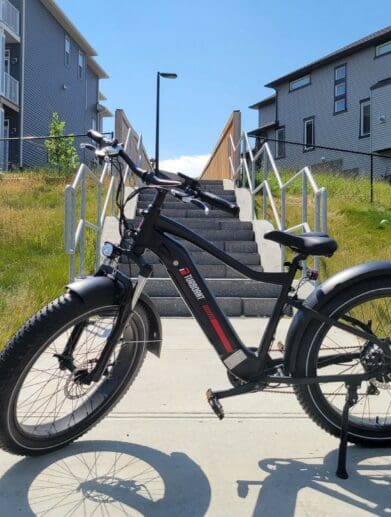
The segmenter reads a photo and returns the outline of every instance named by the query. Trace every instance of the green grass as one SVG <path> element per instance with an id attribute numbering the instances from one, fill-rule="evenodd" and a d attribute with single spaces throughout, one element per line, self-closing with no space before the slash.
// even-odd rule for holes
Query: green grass
<path id="1" fill-rule="evenodd" d="M 391 260 L 391 184 L 384 181 L 374 181 L 374 202 L 370 203 L 370 192 L 368 178 L 345 178 L 340 176 L 327 174 L 316 174 L 315 177 L 318 187 L 326 187 L 328 194 L 328 233 L 337 240 L 339 247 L 337 251 L 331 259 L 322 259 L 322 278 L 324 279 L 341 270 L 353 265 L 374 260 Z M 288 207 L 287 214 L 287 228 L 301 223 L 301 181 L 299 180 L 289 188 L 287 196 Z M 309 219 L 311 228 L 314 228 L 314 206 L 312 196 L 309 205 Z M 271 180 L 273 195 L 279 196 L 276 182 Z M 257 199 L 258 209 L 261 215 L 261 196 Z M 284 182 L 289 178 L 289 172 L 282 174 Z M 272 221 L 271 214 L 269 209 L 269 216 Z"/>
<path id="2" fill-rule="evenodd" d="M 65 180 L 45 174 L 27 173 L 0 180 L 0 349 L 26 319 L 41 307 L 63 292 L 68 279 L 69 260 L 63 249 L 64 203 Z M 375 203 L 370 204 L 368 200 L 368 181 L 342 178 L 328 175 L 317 176 L 318 186 L 327 186 L 329 194 L 329 232 L 339 243 L 339 249 L 332 259 L 322 260 L 322 279 L 352 265 L 371 260 L 391 260 L 391 185 L 384 182 L 376 182 L 374 187 Z M 288 225 L 300 223 L 300 208 L 299 185 L 294 184 L 288 195 L 289 215 Z M 94 255 L 94 234 L 87 233 L 88 246 L 87 263 L 92 272 Z M 88 205 L 89 218 L 92 222 L 96 208 L 91 187 Z M 310 202 L 309 213 L 313 218 L 313 206 Z M 276 194 L 276 185 L 272 185 Z"/>
<path id="3" fill-rule="evenodd" d="M 67 180 L 35 172 L 8 176 L 0 182 L 0 237 L 1 241 L 0 252 L 0 348 L 26 319 L 49 301 L 61 294 L 68 280 L 69 264 L 68 256 L 64 252 L 64 188 Z M 87 259 L 88 269 L 93 270 L 94 236 L 89 234 L 90 250 Z M 93 220 L 95 204 L 90 194 L 88 206 L 89 217 Z"/>

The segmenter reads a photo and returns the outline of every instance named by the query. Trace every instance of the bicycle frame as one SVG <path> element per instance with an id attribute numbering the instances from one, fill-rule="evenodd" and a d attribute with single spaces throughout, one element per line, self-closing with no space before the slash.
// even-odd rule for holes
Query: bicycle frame
<path id="1" fill-rule="evenodd" d="M 293 280 L 301 262 L 307 256 L 297 255 L 290 264 L 287 272 L 276 273 L 258 272 L 247 267 L 185 226 L 160 214 L 160 207 L 167 193 L 159 192 L 153 203 L 145 213 L 133 243 L 133 252 L 140 257 L 147 248 L 155 253 L 166 267 L 170 277 L 190 310 L 227 369 L 237 377 L 250 383 L 259 381 L 268 372 L 276 373 L 276 365 L 282 363 L 271 359 L 269 353 L 278 323 L 287 305 L 295 306 L 304 311 L 309 311 L 313 317 L 373 342 L 378 342 L 377 338 L 363 329 L 358 329 L 318 313 L 306 307 L 303 301 L 294 296 L 289 296 Z M 213 294 L 202 277 L 187 250 L 177 241 L 167 234 L 183 239 L 201 248 L 248 278 L 252 280 L 281 285 L 281 290 L 257 351 L 247 348 L 243 343 L 219 306 Z M 344 381 L 343 376 L 329 376 L 301 379 L 290 377 L 282 378 L 281 373 L 277 380 L 288 384 L 299 383 L 332 382 L 338 379 Z M 346 376 L 346 381 L 351 381 L 353 376 L 359 382 L 369 377 L 367 373 Z M 273 382 L 273 377 L 267 376 L 267 382 Z M 141 277 L 143 285 L 146 277 Z M 328 363 L 332 363 L 331 356 Z"/>

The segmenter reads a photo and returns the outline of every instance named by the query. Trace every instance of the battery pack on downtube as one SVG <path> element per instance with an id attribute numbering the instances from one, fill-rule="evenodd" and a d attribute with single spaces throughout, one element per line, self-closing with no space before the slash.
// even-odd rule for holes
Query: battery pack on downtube
<path id="1" fill-rule="evenodd" d="M 245 347 L 218 305 L 216 300 L 206 283 L 200 275 L 189 254 L 180 244 L 165 236 L 164 239 L 170 239 L 170 246 L 165 248 L 170 250 L 170 256 L 163 255 L 160 249 L 153 250 L 166 266 L 170 276 L 180 293 L 188 308 L 196 319 L 227 369 L 232 371 L 234 375 L 244 380 L 254 379 L 259 367 L 256 354 L 251 350 Z"/>

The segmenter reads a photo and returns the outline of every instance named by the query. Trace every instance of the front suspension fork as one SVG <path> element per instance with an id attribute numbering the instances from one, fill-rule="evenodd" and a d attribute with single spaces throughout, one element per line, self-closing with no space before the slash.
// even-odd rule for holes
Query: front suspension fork
<path id="1" fill-rule="evenodd" d="M 76 382 L 89 385 L 93 382 L 98 382 L 107 369 L 109 362 L 111 356 L 122 335 L 131 314 L 135 308 L 146 282 L 152 273 L 152 267 L 144 262 L 143 257 L 137 257 L 137 262 L 140 268 L 137 282 L 134 288 L 128 278 L 126 289 L 121 302 L 117 318 L 104 347 L 94 367 L 91 371 L 84 369 L 77 370 L 73 363 L 73 353 L 85 327 L 86 323 L 82 322 L 74 328 L 62 354 L 57 356 L 59 360 L 61 369 L 68 369 L 74 373 Z M 124 276 L 121 272 L 116 272 L 122 277 Z"/>

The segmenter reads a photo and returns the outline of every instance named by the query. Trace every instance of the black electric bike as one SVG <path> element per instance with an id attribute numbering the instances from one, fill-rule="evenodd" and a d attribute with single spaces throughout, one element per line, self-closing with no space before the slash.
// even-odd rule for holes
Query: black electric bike
<path id="1" fill-rule="evenodd" d="M 207 390 L 207 400 L 218 418 L 224 417 L 221 399 L 251 392 L 257 392 L 283 384 L 293 386 L 299 401 L 309 416 L 326 431 L 341 438 L 337 475 L 346 479 L 347 442 L 370 446 L 391 446 L 391 261 L 371 262 L 344 270 L 323 283 L 304 301 L 292 283 L 307 256 L 332 256 L 337 248 L 336 242 L 323 233 L 291 234 L 273 230 L 264 237 L 292 249 L 296 253 L 283 272 L 260 272 L 250 269 L 189 229 L 161 214 L 162 205 L 167 195 L 208 210 L 207 205 L 238 215 L 238 206 L 203 190 L 197 181 L 181 174 L 174 177 L 138 168 L 116 140 L 108 140 L 93 130 L 88 135 L 98 146 L 87 144 L 100 158 L 111 159 L 119 168 L 122 159 L 144 184 L 124 200 L 123 180 L 119 184 L 117 199 L 120 210 L 120 244 L 106 243 L 103 248 L 104 261 L 94 276 L 68 284 L 66 293 L 33 316 L 14 336 L 0 355 L 0 446 L 8 452 L 25 455 L 38 455 L 58 449 L 79 437 L 105 416 L 132 383 L 141 367 L 147 350 L 159 355 L 162 342 L 160 318 L 152 302 L 142 290 L 153 269 L 142 256 L 147 249 L 154 252 L 167 269 L 172 280 L 226 368 L 231 387 L 222 391 Z M 202 277 L 188 252 L 177 238 L 193 243 L 248 278 L 281 286 L 280 293 L 258 349 L 247 348 L 241 341 Z M 137 229 L 124 216 L 124 206 L 137 193 L 148 188 L 157 192 Z M 296 309 L 286 340 L 284 353 L 276 359 L 270 352 L 279 319 L 291 309 Z M 123 262 L 139 269 L 136 282 L 122 266 Z M 312 281 L 318 272 L 308 269 L 304 277 Z"/>

